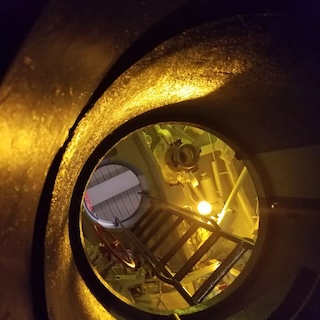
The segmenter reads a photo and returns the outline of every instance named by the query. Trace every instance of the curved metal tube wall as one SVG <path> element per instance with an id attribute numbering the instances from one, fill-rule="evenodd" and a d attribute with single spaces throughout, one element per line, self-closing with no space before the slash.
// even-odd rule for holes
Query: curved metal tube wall
<path id="1" fill-rule="evenodd" d="M 309 12 L 299 12 L 299 3 L 292 9 L 287 3 L 240 7 L 188 1 L 136 3 L 127 2 L 77 5 L 71 1 L 62 3 L 49 3 L 38 19 L 3 80 L 0 93 L 1 113 L 1 235 L 1 288 L 0 315 L 7 319 L 46 319 L 83 319 L 112 318 L 112 313 L 138 319 L 140 315 L 125 307 L 114 297 L 104 292 L 85 267 L 80 273 L 75 265 L 69 237 L 69 220 L 77 221 L 77 209 L 85 179 L 99 156 L 132 129 L 159 120 L 192 121 L 210 129 L 226 139 L 246 162 L 253 173 L 261 199 L 262 211 L 268 220 L 262 252 L 252 273 L 233 300 L 227 300 L 201 314 L 202 318 L 215 316 L 219 319 L 264 319 L 277 309 L 300 271 L 305 269 L 314 274 L 319 273 L 320 258 L 317 247 L 320 203 L 319 164 L 320 144 L 318 86 L 320 78 L 320 44 L 318 40 L 319 27 L 312 17 L 317 17 L 316 6 Z M 185 28 L 211 21 L 215 21 L 180 34 Z M 76 224 L 70 230 L 77 243 Z M 208 6 L 216 11 L 208 15 Z M 196 315 L 182 318 L 198 319 Z M 177 33 L 173 39 L 161 42 Z M 150 319 L 158 318 L 149 314 Z"/>

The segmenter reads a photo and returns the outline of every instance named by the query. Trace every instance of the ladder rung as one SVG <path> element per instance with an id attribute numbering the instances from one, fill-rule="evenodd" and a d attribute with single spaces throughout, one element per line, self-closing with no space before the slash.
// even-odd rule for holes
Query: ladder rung
<path id="1" fill-rule="evenodd" d="M 181 237 L 171 248 L 165 255 L 161 260 L 162 263 L 165 264 L 169 261 L 190 238 L 195 232 L 198 228 L 198 226 L 196 225 L 192 225 Z"/>
<path id="2" fill-rule="evenodd" d="M 219 236 L 212 233 L 209 237 L 201 246 L 191 257 L 184 265 L 176 274 L 174 277 L 177 281 L 181 281 L 185 276 L 203 256 L 214 244 L 219 238 Z"/>
<path id="3" fill-rule="evenodd" d="M 187 292 L 180 282 L 174 280 L 172 275 L 166 268 L 150 250 L 142 243 L 135 236 L 130 229 L 126 229 L 120 221 L 118 222 L 128 237 L 133 243 L 140 252 L 142 253 L 149 263 L 150 266 L 153 270 L 159 279 L 174 286 L 175 288 L 187 302 L 191 305 L 195 305 L 196 303 L 192 296 Z"/>
<path id="4" fill-rule="evenodd" d="M 246 251 L 247 250 L 242 242 L 235 247 L 232 251 L 220 265 L 206 280 L 193 296 L 194 300 L 198 303 L 200 303 L 212 290 L 221 280 Z"/>
<path id="5" fill-rule="evenodd" d="M 154 252 L 164 241 L 169 235 L 170 233 L 174 231 L 183 220 L 183 218 L 182 217 L 178 217 L 172 224 L 160 237 L 155 243 L 151 246 L 150 251 Z"/>
<path id="6" fill-rule="evenodd" d="M 220 226 L 219 226 L 215 220 L 202 215 L 196 212 L 190 211 L 184 208 L 179 207 L 175 205 L 165 202 L 159 199 L 156 199 L 150 196 L 147 197 L 152 201 L 153 205 L 164 209 L 174 213 L 176 215 L 182 216 L 185 220 L 190 221 L 194 223 L 198 223 L 200 228 L 201 227 L 202 227 L 212 232 L 217 230 L 221 230 Z"/>
<path id="7" fill-rule="evenodd" d="M 172 279 L 173 285 L 175 288 L 181 295 L 189 304 L 191 306 L 196 304 L 196 302 L 190 294 L 186 290 L 182 285 L 181 283 Z"/>
<path id="8" fill-rule="evenodd" d="M 168 212 L 163 211 L 160 215 L 162 215 L 155 225 L 151 228 L 151 229 L 144 237 L 140 237 L 140 241 L 146 244 L 160 229 L 163 225 L 168 219 Z"/>
<path id="9" fill-rule="evenodd" d="M 154 209 L 154 207 L 149 207 L 142 215 L 134 224 L 131 228 L 131 231 L 134 232 L 141 224 L 149 215 Z"/>
<path id="10" fill-rule="evenodd" d="M 143 233 L 144 232 L 149 228 L 156 219 L 156 215 L 157 215 L 159 211 L 158 209 L 154 209 L 153 211 L 149 213 L 145 220 L 135 229 L 134 233 L 136 237 L 140 237 Z M 132 229 L 131 230 L 132 232 Z"/>

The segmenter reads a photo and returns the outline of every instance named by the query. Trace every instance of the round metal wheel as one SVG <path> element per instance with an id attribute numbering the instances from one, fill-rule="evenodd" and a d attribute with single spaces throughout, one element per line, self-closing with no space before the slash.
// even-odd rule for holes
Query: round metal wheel
<path id="1" fill-rule="evenodd" d="M 96 233 L 99 237 L 102 242 L 103 248 L 102 246 L 101 250 L 103 253 L 107 253 L 107 252 L 116 258 L 116 259 L 127 267 L 134 269 L 136 268 L 136 265 L 134 261 L 130 256 L 128 252 L 118 239 L 117 239 L 106 229 L 101 226 L 102 225 L 95 224 L 94 229 Z"/>

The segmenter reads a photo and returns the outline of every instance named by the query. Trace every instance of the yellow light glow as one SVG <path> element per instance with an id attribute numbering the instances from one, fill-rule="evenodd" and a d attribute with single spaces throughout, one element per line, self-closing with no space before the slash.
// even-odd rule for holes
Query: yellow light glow
<path id="1" fill-rule="evenodd" d="M 207 215 L 211 213 L 212 211 L 212 207 L 210 203 L 206 201 L 203 201 L 199 202 L 199 203 L 197 207 L 198 212 L 203 215 Z"/>

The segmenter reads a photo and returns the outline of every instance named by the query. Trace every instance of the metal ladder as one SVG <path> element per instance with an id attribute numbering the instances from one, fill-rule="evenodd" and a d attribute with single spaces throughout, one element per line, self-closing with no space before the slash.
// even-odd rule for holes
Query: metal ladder
<path id="1" fill-rule="evenodd" d="M 186 301 L 190 305 L 194 305 L 200 303 L 213 289 L 247 250 L 252 250 L 254 246 L 254 242 L 223 231 L 216 222 L 212 219 L 154 198 L 146 195 L 143 195 L 149 198 L 150 205 L 148 210 L 138 219 L 130 229 L 125 227 L 117 218 L 116 222 L 131 241 L 137 250 L 144 258 L 155 274 L 159 279 L 173 286 Z M 214 271 L 209 276 L 192 296 L 184 287 L 181 282 L 197 263 L 221 237 L 234 242 L 236 246 Z M 166 265 L 192 236 L 200 228 L 208 230 L 211 234 L 178 271 L 173 274 Z M 161 245 L 176 229 L 182 221 L 187 221 L 189 228 L 181 237 L 168 248 L 166 253 L 160 257 L 155 252 Z M 157 239 L 150 244 L 151 240 L 157 232 L 170 218 L 174 220 Z"/>

